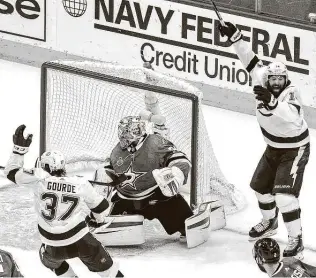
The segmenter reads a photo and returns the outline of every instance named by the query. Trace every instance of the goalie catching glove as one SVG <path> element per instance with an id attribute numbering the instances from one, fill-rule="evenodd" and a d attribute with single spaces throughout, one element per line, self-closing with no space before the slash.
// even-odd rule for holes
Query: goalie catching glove
<path id="1" fill-rule="evenodd" d="M 30 143 L 31 145 L 33 135 L 31 134 L 28 135 L 26 139 L 24 136 L 24 134 L 23 134 L 26 127 L 25 125 L 20 125 L 16 130 L 14 135 L 13 136 L 13 141 L 14 145 L 13 149 L 13 153 L 23 155 L 27 153 L 29 149 Z"/>
<path id="2" fill-rule="evenodd" d="M 153 176 L 157 184 L 160 188 L 163 194 L 167 197 L 171 197 L 177 194 L 178 194 L 179 187 L 183 185 L 184 181 L 184 175 L 182 171 L 177 167 L 173 166 L 174 167 L 167 167 L 160 169 L 156 169 L 152 171 Z"/>

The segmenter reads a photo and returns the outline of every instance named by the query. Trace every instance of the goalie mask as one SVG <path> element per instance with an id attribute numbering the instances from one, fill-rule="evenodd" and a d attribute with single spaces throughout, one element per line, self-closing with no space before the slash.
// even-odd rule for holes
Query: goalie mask
<path id="1" fill-rule="evenodd" d="M 40 159 L 40 162 L 41 168 L 53 175 L 61 176 L 64 175 L 65 171 L 65 160 L 64 156 L 61 152 L 57 151 L 48 151 L 43 153 Z"/>
<path id="2" fill-rule="evenodd" d="M 268 263 L 266 264 L 273 263 L 278 263 L 280 259 L 280 248 L 278 244 L 274 239 L 270 238 L 263 238 L 258 240 L 255 244 L 253 248 L 253 256 L 255 259 L 257 264 L 261 271 L 266 272 L 265 267 L 264 269 L 263 264 Z"/>
<path id="3" fill-rule="evenodd" d="M 146 128 L 145 121 L 141 120 L 141 116 L 129 116 L 125 117 L 119 122 L 118 127 L 118 136 L 120 141 L 121 149 L 125 149 L 130 146 L 136 146 L 140 138 L 146 134 Z"/>

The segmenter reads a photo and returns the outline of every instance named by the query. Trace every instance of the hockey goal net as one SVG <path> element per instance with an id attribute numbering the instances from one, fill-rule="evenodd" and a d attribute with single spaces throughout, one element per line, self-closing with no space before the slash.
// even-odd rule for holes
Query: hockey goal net
<path id="1" fill-rule="evenodd" d="M 155 92 L 159 99 L 161 112 L 167 119 L 167 125 L 170 129 L 170 139 L 178 149 L 186 153 L 192 163 L 192 167 L 189 185 L 190 202 L 193 206 L 203 201 L 211 199 L 221 199 L 225 206 L 226 213 L 231 213 L 240 209 L 244 204 L 243 198 L 239 191 L 231 184 L 227 182 L 218 164 L 206 129 L 201 106 L 202 94 L 199 90 L 188 83 L 178 79 L 158 73 L 148 69 L 141 68 L 120 66 L 111 64 L 87 61 L 82 62 L 74 61 L 59 61 L 42 64 L 41 126 L 41 132 L 40 153 L 52 149 L 60 150 L 66 157 L 67 168 L 79 170 L 83 168 L 102 164 L 118 141 L 117 132 L 117 124 L 123 116 L 138 115 L 140 111 L 145 109 L 144 96 L 146 91 Z"/>

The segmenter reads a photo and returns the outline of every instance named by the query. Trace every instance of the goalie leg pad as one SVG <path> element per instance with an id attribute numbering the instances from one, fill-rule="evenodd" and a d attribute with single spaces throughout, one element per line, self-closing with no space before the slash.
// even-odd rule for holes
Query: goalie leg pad
<path id="1" fill-rule="evenodd" d="M 144 217 L 140 215 L 113 215 L 105 218 L 105 222 L 99 227 L 92 231 L 93 235 L 105 246 L 123 246 L 140 245 L 145 242 L 145 236 L 143 224 L 144 220 Z"/>
<path id="2" fill-rule="evenodd" d="M 218 230 L 224 228 L 226 225 L 226 218 L 225 214 L 224 207 L 221 201 L 217 200 L 218 201 L 212 201 L 208 202 L 211 204 L 211 211 L 210 215 L 211 221 L 210 225 L 211 231 L 213 231 Z"/>
<path id="3" fill-rule="evenodd" d="M 226 226 L 226 220 L 223 203 L 219 201 L 210 201 L 199 204 L 198 213 L 189 218 L 185 221 L 187 244 L 188 248 L 192 248 L 197 246 L 207 241 L 209 237 L 211 231 L 221 229 Z"/>
<path id="4" fill-rule="evenodd" d="M 201 208 L 201 206 L 200 205 L 201 210 L 199 209 L 198 213 L 185 220 L 185 226 L 187 242 L 187 247 L 189 248 L 193 248 L 207 241 L 209 237 L 211 229 L 210 228 L 210 204 L 207 204 Z"/>

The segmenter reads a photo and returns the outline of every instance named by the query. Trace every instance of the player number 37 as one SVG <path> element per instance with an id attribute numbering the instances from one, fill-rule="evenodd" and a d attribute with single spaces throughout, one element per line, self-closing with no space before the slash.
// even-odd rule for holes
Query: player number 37
<path id="1" fill-rule="evenodd" d="M 48 221 L 53 221 L 56 217 L 58 206 L 59 197 L 54 193 L 50 192 L 45 193 L 41 195 L 41 200 L 50 202 L 46 203 L 45 212 L 43 209 L 41 212 L 42 217 Z M 60 216 L 58 220 L 66 220 L 72 213 L 77 206 L 79 201 L 80 200 L 76 197 L 71 195 L 63 194 L 61 197 L 61 203 L 65 203 L 69 205 L 68 209 Z"/>

